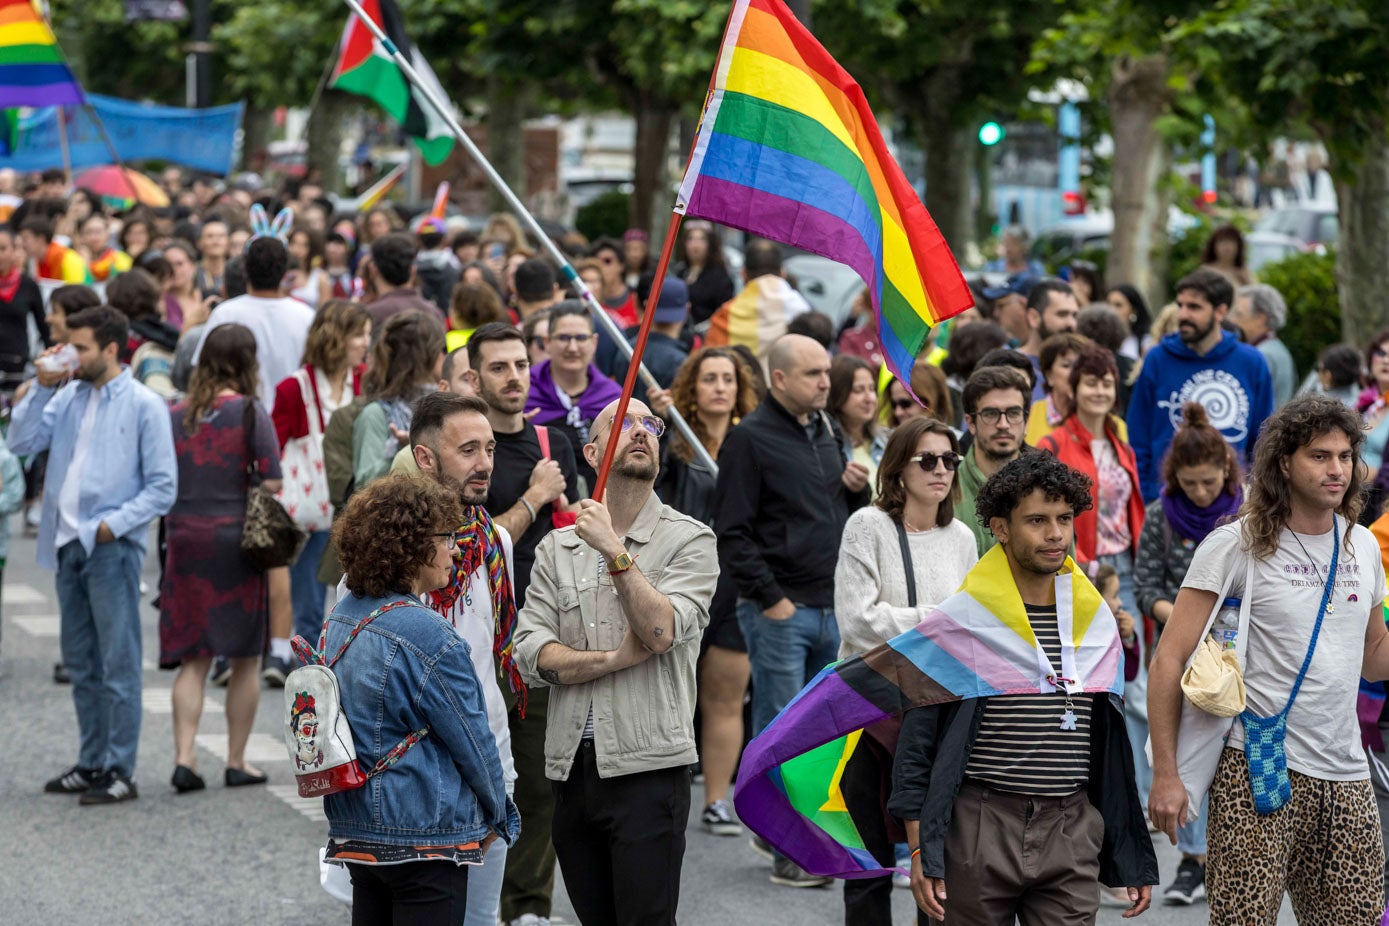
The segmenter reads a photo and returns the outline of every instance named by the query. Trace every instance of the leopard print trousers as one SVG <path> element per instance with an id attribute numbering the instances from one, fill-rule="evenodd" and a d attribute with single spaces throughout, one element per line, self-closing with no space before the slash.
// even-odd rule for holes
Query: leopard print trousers
<path id="1" fill-rule="evenodd" d="M 1285 890 L 1290 895 L 1298 926 L 1378 926 L 1385 911 L 1383 874 L 1384 848 L 1377 808 L 1369 780 L 1333 781 L 1314 778 L 1289 770 L 1292 797 L 1286 806 L 1266 817 L 1256 813 L 1250 788 L 1248 763 L 1242 751 L 1225 749 L 1210 790 L 1208 838 L 1207 887 L 1211 926 L 1275 926 Z"/>

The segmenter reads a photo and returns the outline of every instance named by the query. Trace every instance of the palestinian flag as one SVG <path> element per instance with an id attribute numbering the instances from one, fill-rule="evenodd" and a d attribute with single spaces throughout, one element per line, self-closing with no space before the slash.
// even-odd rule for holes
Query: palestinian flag
<path id="1" fill-rule="evenodd" d="M 410 84 L 387 51 L 355 13 L 349 19 L 340 43 L 338 58 L 329 82 L 328 87 L 371 98 L 399 123 L 420 149 L 426 164 L 435 165 L 445 161 L 456 142 L 444 121 Z M 449 99 L 431 68 L 406 35 L 403 18 L 395 0 L 362 0 L 362 8 L 383 30 L 440 100 Z"/>

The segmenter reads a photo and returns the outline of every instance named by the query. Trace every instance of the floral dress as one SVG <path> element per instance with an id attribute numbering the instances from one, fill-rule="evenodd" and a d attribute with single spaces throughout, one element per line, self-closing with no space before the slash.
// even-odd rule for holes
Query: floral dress
<path id="1" fill-rule="evenodd" d="M 215 656 L 256 658 L 264 653 L 269 628 L 266 574 L 249 566 L 241 554 L 240 544 L 247 500 L 246 439 L 243 426 L 245 396 L 218 397 L 196 433 L 190 436 L 185 425 L 187 403 L 180 403 L 171 410 L 178 466 L 178 498 L 166 519 L 167 555 L 160 598 L 160 668 L 175 668 L 187 659 Z M 281 479 L 278 441 L 270 418 L 257 402 L 255 406 L 252 446 L 262 479 Z"/>

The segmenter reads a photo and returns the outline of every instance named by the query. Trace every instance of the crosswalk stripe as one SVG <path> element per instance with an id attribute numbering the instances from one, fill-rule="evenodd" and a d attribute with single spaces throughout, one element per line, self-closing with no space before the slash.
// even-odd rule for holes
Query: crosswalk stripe
<path id="1" fill-rule="evenodd" d="M 252 733 L 248 739 L 245 754 L 245 760 L 252 765 L 275 762 L 288 762 L 288 757 L 283 739 L 262 733 Z M 227 739 L 225 733 L 197 734 L 195 742 L 197 746 L 225 761 L 227 754 Z"/>
<path id="2" fill-rule="evenodd" d="M 142 692 L 143 709 L 150 714 L 168 715 L 172 713 L 172 693 L 171 689 L 145 687 Z M 203 714 L 217 714 L 224 713 L 225 709 L 221 703 L 210 698 L 204 698 Z"/>
<path id="3" fill-rule="evenodd" d="M 319 822 L 328 822 L 323 810 L 323 802 L 321 798 L 300 798 L 296 784 L 288 785 L 268 785 L 266 790 L 278 799 L 287 804 L 297 812 L 309 819 Z"/>
<path id="4" fill-rule="evenodd" d="M 44 615 L 40 616 L 13 617 L 9 619 L 11 623 L 31 636 L 43 638 L 57 638 L 60 634 L 60 620 L 59 616 Z"/>
<path id="5" fill-rule="evenodd" d="M 6 583 L 0 590 L 0 601 L 5 605 L 29 605 L 46 604 L 49 600 L 49 596 L 33 586 L 23 583 Z"/>

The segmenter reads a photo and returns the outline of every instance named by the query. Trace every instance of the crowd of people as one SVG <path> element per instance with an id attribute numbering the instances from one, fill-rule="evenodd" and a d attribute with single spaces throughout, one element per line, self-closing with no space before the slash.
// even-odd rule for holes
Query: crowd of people
<path id="1" fill-rule="evenodd" d="M 1212 923 L 1272 922 L 1286 888 L 1303 922 L 1378 923 L 1389 882 L 1368 771 L 1383 747 L 1376 715 L 1353 740 L 1358 678 L 1387 676 L 1378 520 L 1389 485 L 1389 330 L 1363 346 L 1329 345 L 1302 384 L 1278 335 L 1288 311 L 1280 294 L 1245 271 L 1238 231 L 1223 228 L 1162 311 L 1084 264 L 1048 278 L 1009 231 L 998 267 L 1008 278 L 934 335 L 902 381 L 888 373 L 866 293 L 841 324 L 808 308 L 771 241 L 748 242 L 741 274 L 730 273 L 719 228 L 686 222 L 673 270 L 656 291 L 646 234 L 560 243 L 616 328 L 600 324 L 511 215 L 496 215 L 478 232 L 426 216 L 411 226 L 389 205 L 345 216 L 309 181 L 271 191 L 182 182 L 174 173 L 170 209 L 109 213 L 100 198 L 42 176 L 0 231 L 0 373 L 13 405 L 0 461 L 0 515 L 26 507 L 40 565 L 54 571 L 61 613 L 60 681 L 70 683 L 80 729 L 77 762 L 44 786 L 93 806 L 134 800 L 141 715 L 140 575 L 147 553 L 158 557 L 159 668 L 173 670 L 174 790 L 206 790 L 195 743 L 208 682 L 227 687 L 226 787 L 267 782 L 245 755 L 263 684 L 282 685 L 297 664 L 292 638 L 339 655 L 345 711 L 370 778 L 364 789 L 328 796 L 329 860 L 350 870 L 356 922 L 385 922 L 408 906 L 420 922 L 542 926 L 550 919 L 556 863 L 582 923 L 674 923 L 694 769 L 702 778 L 699 823 L 713 838 L 745 835 L 730 796 L 740 754 L 827 664 L 876 653 L 967 588 L 993 587 L 996 618 L 1025 628 L 1033 690 L 907 710 L 893 736 L 864 735 L 842 773 L 843 801 L 875 824 L 859 834 L 884 874 L 844 883 L 845 922 L 890 924 L 893 885 L 912 888 L 923 922 L 1092 921 L 1101 902 L 1141 914 L 1159 880 L 1150 838 L 1167 832 L 1183 857 L 1162 893 L 1168 904 L 1210 899 Z M 1254 813 L 1244 752 L 1226 749 L 1208 790 L 1187 771 L 1180 678 L 1208 619 L 1236 597 L 1250 710 L 1285 718 L 1292 805 L 1279 816 Z M 256 569 L 240 555 L 248 503 L 256 486 L 274 493 L 306 539 L 290 566 Z M 1070 628 L 1091 600 L 1122 671 L 1124 697 L 1076 676 Z M 648 303 L 655 314 L 639 387 L 621 420 L 615 415 L 631 344 Z M 756 834 L 774 885 L 814 889 L 830 882 Z M 1041 870 L 1023 855 L 1039 825 L 1050 851 Z M 591 498 L 609 444 L 614 456 L 604 497 Z M 300 704 L 295 729 L 312 739 L 313 711 Z"/>

